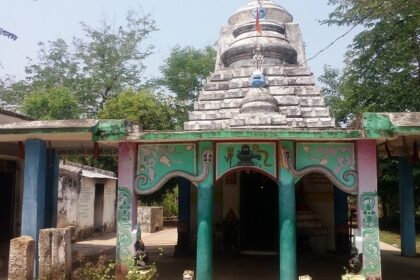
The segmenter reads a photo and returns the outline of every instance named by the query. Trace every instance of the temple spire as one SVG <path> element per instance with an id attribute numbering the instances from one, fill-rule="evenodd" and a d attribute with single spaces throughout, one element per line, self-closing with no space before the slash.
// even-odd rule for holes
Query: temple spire
<path id="1" fill-rule="evenodd" d="M 194 105 L 194 110 L 189 113 L 189 121 L 184 123 L 184 130 L 252 129 L 269 128 L 281 129 L 286 128 L 331 128 L 335 126 L 334 119 L 329 115 L 329 111 L 321 94 L 315 83 L 315 79 L 306 64 L 300 63 L 305 60 L 304 44 L 298 24 L 293 22 L 293 17 L 286 9 L 271 0 L 251 0 L 241 7 L 229 18 L 227 25 L 222 28 L 217 47 L 217 58 L 214 72 L 208 79 Z"/>

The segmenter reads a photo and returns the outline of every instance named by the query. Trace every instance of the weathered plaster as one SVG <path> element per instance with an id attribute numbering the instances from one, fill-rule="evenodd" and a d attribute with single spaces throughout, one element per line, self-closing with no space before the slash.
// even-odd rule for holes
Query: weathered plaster
<path id="1" fill-rule="evenodd" d="M 363 116 L 362 124 L 364 131 L 364 133 L 367 138 L 380 139 L 394 137 L 398 135 L 420 135 L 420 112 L 414 112 L 412 113 L 364 113 Z"/>
<path id="2" fill-rule="evenodd" d="M 312 139 L 323 140 L 342 140 L 359 139 L 363 137 L 361 130 L 312 130 L 308 129 L 302 130 L 297 129 L 279 130 L 268 129 L 264 130 L 250 130 L 242 129 L 239 130 L 200 131 L 188 132 L 181 131 L 163 132 L 147 132 L 129 135 L 128 139 L 132 141 L 185 141 L 208 140 L 255 140 L 259 139 L 264 140 L 271 140 L 286 139 L 290 140 L 297 139 L 308 140 Z"/>
<path id="3" fill-rule="evenodd" d="M 73 168 L 68 167 L 65 169 L 61 167 L 60 172 L 58 186 L 59 189 L 58 194 L 57 219 L 57 227 L 77 226 L 77 219 L 78 201 L 80 190 L 81 176 L 81 169 L 73 167 Z"/>
<path id="4" fill-rule="evenodd" d="M 116 180 L 106 180 L 104 186 L 104 194 L 103 217 L 103 231 L 107 232 L 111 232 L 115 231 L 116 227 L 115 226 L 115 215 L 116 209 L 115 205 L 116 199 Z"/>

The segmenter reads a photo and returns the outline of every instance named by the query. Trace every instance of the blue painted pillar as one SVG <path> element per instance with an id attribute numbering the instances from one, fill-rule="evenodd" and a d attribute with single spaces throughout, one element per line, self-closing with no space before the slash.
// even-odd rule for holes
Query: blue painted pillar
<path id="1" fill-rule="evenodd" d="M 196 269 L 196 276 L 197 280 L 209 280 L 213 279 L 213 177 L 212 154 L 210 157 L 208 152 L 212 153 L 212 142 L 199 142 L 200 158 L 205 158 L 205 160 L 210 161 L 207 166 L 208 174 L 204 180 L 199 183 L 198 188 L 197 215 L 197 223 L 198 227 L 197 232 L 197 246 Z M 202 172 L 206 168 L 202 163 L 198 170 Z"/>
<path id="2" fill-rule="evenodd" d="M 57 153 L 54 149 L 48 149 L 47 158 L 47 172 L 46 176 L 45 205 L 45 228 L 51 228 L 56 227 L 57 215 L 58 186 L 59 166 L 59 157 Z"/>
<path id="3" fill-rule="evenodd" d="M 35 240 L 36 248 L 36 255 L 37 257 L 39 230 L 45 227 L 45 191 L 47 168 L 47 146 L 45 142 L 40 140 L 27 140 L 25 146 L 24 184 L 23 191 L 22 222 L 21 235 L 29 235 Z M 35 273 L 37 273 L 37 266 L 35 266 Z"/>
<path id="4" fill-rule="evenodd" d="M 279 225 L 280 241 L 279 239 L 280 253 L 280 280 L 296 280 L 297 278 L 296 240 L 296 213 L 295 190 L 294 177 L 290 173 L 287 167 L 283 165 L 280 170 L 279 187 L 279 216 L 280 220 Z M 286 149 L 289 157 L 293 158 L 293 142 L 282 142 L 283 150 L 285 153 Z M 283 164 L 286 160 L 282 160 Z"/>
<path id="5" fill-rule="evenodd" d="M 405 157 L 399 157 L 399 183 L 400 205 L 400 222 L 401 244 L 401 252 L 403 256 L 416 256 L 416 243 L 415 220 L 414 186 L 413 177 L 413 172 L 411 163 L 409 158 Z"/>

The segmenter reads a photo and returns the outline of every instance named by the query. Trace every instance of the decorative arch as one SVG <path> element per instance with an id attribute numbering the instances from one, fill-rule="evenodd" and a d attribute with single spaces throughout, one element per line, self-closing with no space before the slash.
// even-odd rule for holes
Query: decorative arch
<path id="1" fill-rule="evenodd" d="M 276 142 L 233 142 L 231 143 L 217 143 L 216 146 L 217 161 L 216 170 L 216 181 L 229 173 L 240 170 L 255 170 L 263 174 L 268 176 L 277 182 L 277 172 L 278 174 L 276 157 L 277 151 L 277 146 Z"/>
<path id="2" fill-rule="evenodd" d="M 200 157 L 200 161 L 197 161 L 198 156 L 197 145 L 194 143 L 182 144 L 166 144 L 144 145 L 139 146 L 138 153 L 138 161 L 137 170 L 135 178 L 135 189 L 137 194 L 144 195 L 152 194 L 157 191 L 167 182 L 172 178 L 177 177 L 182 177 L 188 180 L 196 186 L 209 175 L 213 159 L 213 154 L 211 150 L 202 150 Z M 199 174 L 197 170 L 201 170 Z"/>
<path id="3" fill-rule="evenodd" d="M 228 176 L 234 173 L 242 171 L 253 171 L 261 174 L 267 177 L 272 180 L 272 181 L 277 182 L 277 178 L 273 176 L 273 175 L 262 169 L 253 167 L 239 167 L 241 166 L 233 168 L 232 168 L 227 171 L 220 176 L 216 181 L 216 183 L 220 182 L 220 180 L 221 180 L 227 176 Z"/>
<path id="4" fill-rule="evenodd" d="M 296 167 L 295 169 L 290 152 L 282 146 L 283 157 L 286 161 L 285 164 L 291 173 L 298 181 L 303 177 L 311 173 L 320 173 L 326 176 L 336 187 L 345 192 L 350 194 L 354 194 L 357 192 L 358 180 L 358 175 L 355 166 L 354 143 L 296 143 Z"/>

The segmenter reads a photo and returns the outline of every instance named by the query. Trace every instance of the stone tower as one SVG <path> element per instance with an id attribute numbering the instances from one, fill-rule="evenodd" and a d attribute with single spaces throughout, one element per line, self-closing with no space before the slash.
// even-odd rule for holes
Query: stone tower
<path id="1" fill-rule="evenodd" d="M 217 58 L 215 68 L 215 73 L 211 74 L 199 95 L 198 101 L 194 102 L 194 110 L 189 113 L 189 121 L 184 123 L 184 129 L 188 131 L 204 130 L 273 128 L 274 129 L 301 128 L 335 128 L 335 121 L 331 117 L 319 89 L 315 84 L 315 79 L 306 63 L 303 39 L 298 24 L 293 22 L 293 17 L 282 7 L 272 1 L 251 1 L 232 15 L 229 19 L 227 26 L 222 27 L 217 47 Z"/>

